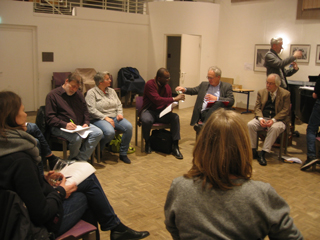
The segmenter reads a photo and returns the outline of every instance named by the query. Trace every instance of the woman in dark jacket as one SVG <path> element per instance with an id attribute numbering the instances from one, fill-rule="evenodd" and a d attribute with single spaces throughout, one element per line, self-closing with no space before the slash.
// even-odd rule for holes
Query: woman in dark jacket
<path id="1" fill-rule="evenodd" d="M 58 187 L 54 188 L 49 184 L 49 179 L 58 173 L 51 171 L 43 177 L 39 173 L 37 166 L 41 160 L 37 146 L 36 140 L 30 135 L 24 131 L 27 115 L 24 111 L 24 107 L 19 96 L 12 92 L 8 92 L 2 91 L 0 97 L 0 188 L 13 191 L 17 193 L 25 204 L 28 210 L 31 221 L 37 226 L 45 226 L 49 232 L 53 232 L 57 236 L 61 235 L 72 227 L 82 218 L 94 224 L 98 221 L 102 231 L 106 231 L 111 230 L 111 234 L 110 239 L 114 240 L 131 239 L 141 239 L 148 236 L 149 232 L 137 232 L 123 225 L 113 210 L 98 180 L 94 174 L 91 175 L 77 186 L 76 184 L 66 185 L 66 178 L 61 174 L 61 183 Z"/>

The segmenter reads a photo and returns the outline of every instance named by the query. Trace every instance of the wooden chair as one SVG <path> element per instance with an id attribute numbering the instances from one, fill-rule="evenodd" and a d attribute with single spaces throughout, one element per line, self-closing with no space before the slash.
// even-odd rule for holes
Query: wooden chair
<path id="1" fill-rule="evenodd" d="M 45 137 L 49 145 L 51 150 L 56 151 L 61 151 L 61 147 L 58 145 L 62 145 L 63 156 L 63 160 L 68 158 L 67 154 L 68 146 L 68 141 L 65 139 L 61 137 L 53 136 L 47 126 L 45 120 L 45 106 L 40 106 L 40 107 L 37 112 L 36 121 L 37 126 Z M 95 150 L 90 157 L 91 164 L 93 164 L 95 155 Z M 96 158 L 98 163 L 100 162 L 100 154 L 97 154 Z M 96 147 L 98 152 L 100 152 L 100 143 L 98 143 L 97 147 Z"/>
<path id="2" fill-rule="evenodd" d="M 79 221 L 79 222 L 68 231 L 62 235 L 56 238 L 56 240 L 72 240 L 76 239 L 91 240 L 96 240 L 96 232 L 97 228 L 93 225 L 89 223 L 82 220 Z"/>
<path id="3" fill-rule="evenodd" d="M 286 127 L 285 131 L 280 134 L 278 138 L 280 138 L 280 146 L 279 150 L 278 159 L 281 160 L 282 158 L 282 150 L 284 147 L 284 154 L 288 153 L 287 152 L 288 140 L 287 128 Z M 267 130 L 261 130 L 263 131 L 258 131 L 257 134 L 257 149 L 258 151 L 258 146 L 259 136 L 264 135 L 264 137 L 267 133 Z M 284 142 L 285 140 L 285 144 Z"/>
<path id="4" fill-rule="evenodd" d="M 135 122 L 135 146 L 137 146 L 138 138 L 138 126 L 140 126 L 141 128 L 141 134 L 140 138 L 141 144 L 141 152 L 145 151 L 144 150 L 143 135 L 142 130 L 142 123 L 139 117 L 139 113 L 142 108 L 143 102 L 143 97 L 141 96 L 137 96 L 135 99 L 136 103 L 136 107 Z M 170 124 L 158 123 L 153 123 L 151 130 L 152 129 L 159 129 L 170 128 Z"/>

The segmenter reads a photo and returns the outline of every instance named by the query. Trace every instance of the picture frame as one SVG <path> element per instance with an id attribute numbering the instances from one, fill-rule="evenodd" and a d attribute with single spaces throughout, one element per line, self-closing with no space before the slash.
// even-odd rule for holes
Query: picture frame
<path id="1" fill-rule="evenodd" d="M 266 68 L 264 66 L 264 62 L 265 62 L 264 58 L 266 54 L 270 49 L 270 45 L 268 44 L 255 44 L 254 55 L 254 71 L 262 72 L 266 72 Z"/>
<path id="2" fill-rule="evenodd" d="M 305 44 L 291 44 L 290 47 L 290 56 L 292 56 L 296 50 L 301 50 L 302 52 L 302 57 L 303 58 L 295 60 L 299 63 L 309 63 L 310 53 L 311 45 Z"/>
<path id="3" fill-rule="evenodd" d="M 318 44 L 316 48 L 316 64 L 320 64 L 320 44 Z"/>

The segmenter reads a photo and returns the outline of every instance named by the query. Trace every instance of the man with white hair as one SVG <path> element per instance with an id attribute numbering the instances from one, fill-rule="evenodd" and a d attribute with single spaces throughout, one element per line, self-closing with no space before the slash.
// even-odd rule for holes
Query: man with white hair
<path id="1" fill-rule="evenodd" d="M 253 154 L 253 158 L 258 160 L 259 164 L 263 166 L 267 165 L 267 162 L 265 158 L 265 153 L 270 151 L 273 144 L 279 135 L 286 129 L 286 125 L 290 122 L 290 118 L 289 114 L 290 110 L 290 92 L 280 87 L 281 81 L 280 76 L 276 74 L 271 74 L 267 76 L 266 84 L 266 88 L 258 91 L 257 99 L 254 110 L 255 118 L 248 122 L 248 127 L 251 141 L 251 145 Z M 257 132 L 262 130 L 267 128 L 267 135 L 265 140 L 263 146 L 262 150 L 259 155 L 256 150 L 257 144 Z"/>
<path id="2" fill-rule="evenodd" d="M 265 61 L 264 65 L 267 69 L 267 76 L 268 76 L 272 73 L 278 74 L 280 76 L 281 80 L 281 87 L 288 89 L 288 83 L 286 77 L 292 76 L 294 74 L 300 69 L 295 61 L 297 59 L 302 58 L 302 53 L 299 49 L 293 53 L 293 56 L 289 56 L 288 58 L 282 60 L 278 55 L 281 51 L 283 49 L 282 44 L 283 46 L 283 42 L 282 38 L 272 38 L 270 42 L 271 48 L 266 54 L 265 57 Z M 292 67 L 288 69 L 285 69 L 285 66 L 289 65 L 291 63 Z"/>

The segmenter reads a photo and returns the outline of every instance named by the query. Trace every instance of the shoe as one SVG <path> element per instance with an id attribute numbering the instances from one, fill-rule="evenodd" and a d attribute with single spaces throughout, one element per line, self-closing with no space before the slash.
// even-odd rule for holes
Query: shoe
<path id="1" fill-rule="evenodd" d="M 308 169 L 313 165 L 319 162 L 320 160 L 315 158 L 316 157 L 307 157 L 307 159 L 301 167 L 300 170 L 304 171 Z"/>
<path id="2" fill-rule="evenodd" d="M 123 232 L 113 231 L 111 229 L 110 240 L 135 240 L 142 239 L 150 235 L 151 234 L 147 231 L 143 231 L 139 232 L 129 228 L 127 230 Z"/>
<path id="3" fill-rule="evenodd" d="M 259 156 L 257 150 L 254 148 L 252 148 L 253 159 L 258 159 Z"/>
<path id="4" fill-rule="evenodd" d="M 49 162 L 49 166 L 50 170 L 53 170 L 54 167 L 57 162 L 60 158 L 54 155 L 53 155 L 48 158 Z"/>
<path id="5" fill-rule="evenodd" d="M 145 151 L 147 154 L 151 154 L 152 152 L 151 145 L 150 147 L 150 143 L 151 142 L 147 141 L 145 143 Z"/>
<path id="6" fill-rule="evenodd" d="M 127 164 L 130 164 L 131 162 L 129 158 L 125 155 L 120 155 L 120 157 L 119 157 L 121 161 L 122 161 Z"/>
<path id="7" fill-rule="evenodd" d="M 257 159 L 260 165 L 262 166 L 266 166 L 267 164 L 267 162 L 264 155 L 265 155 L 265 151 L 261 151 L 258 158 Z"/>
<path id="8" fill-rule="evenodd" d="M 174 141 L 173 145 L 172 146 L 172 155 L 178 159 L 183 159 L 183 155 L 181 153 L 179 149 L 178 142 L 179 141 Z"/>
<path id="9" fill-rule="evenodd" d="M 195 124 L 194 127 L 194 131 L 195 129 L 197 136 L 199 134 L 203 126 L 203 124 Z"/>

